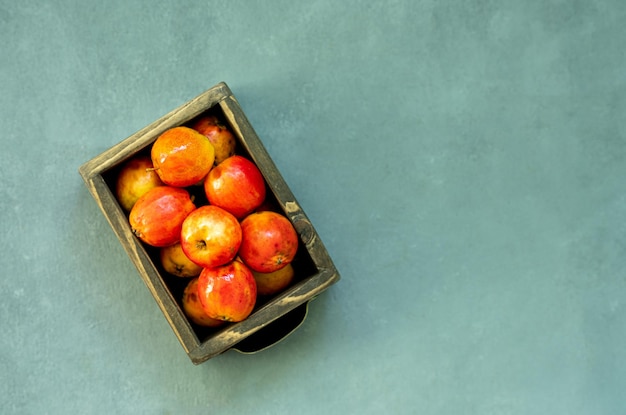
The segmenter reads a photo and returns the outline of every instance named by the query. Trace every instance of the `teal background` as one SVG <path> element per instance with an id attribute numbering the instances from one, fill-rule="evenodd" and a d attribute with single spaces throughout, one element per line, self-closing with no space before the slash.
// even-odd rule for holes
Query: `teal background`
<path id="1" fill-rule="evenodd" d="M 201 414 L 624 414 L 626 381 L 626 48 L 626 3 L 619 0 L 490 0 L 305 1 L 24 1 L 0 0 L 0 253 L 2 276 L 0 283 L 0 414 Z M 192 365 L 80 178 L 78 166 L 220 81 L 226 81 L 319 233 L 343 278 L 315 301 L 302 328 L 276 346 L 253 356 L 230 351 L 199 366 Z"/>

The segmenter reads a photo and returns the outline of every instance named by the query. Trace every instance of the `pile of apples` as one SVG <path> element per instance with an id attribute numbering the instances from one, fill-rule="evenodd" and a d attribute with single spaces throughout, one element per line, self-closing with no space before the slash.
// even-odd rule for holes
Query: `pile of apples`
<path id="1" fill-rule="evenodd" d="M 192 322 L 205 327 L 216 327 L 227 322 L 238 322 L 248 317 L 254 308 L 258 297 L 276 294 L 291 284 L 294 274 L 292 263 L 298 249 L 298 236 L 291 222 L 280 212 L 270 207 L 266 200 L 266 183 L 258 167 L 248 157 L 237 153 L 236 140 L 229 128 L 213 115 L 203 115 L 189 125 L 174 127 L 163 132 L 151 146 L 149 154 L 140 154 L 126 161 L 119 171 L 115 185 L 115 194 L 120 205 L 127 213 L 132 232 L 144 243 L 158 249 L 162 267 L 168 273 L 177 277 L 189 279 L 181 298 L 183 310 Z M 189 189 L 201 190 L 207 201 L 199 203 Z"/>

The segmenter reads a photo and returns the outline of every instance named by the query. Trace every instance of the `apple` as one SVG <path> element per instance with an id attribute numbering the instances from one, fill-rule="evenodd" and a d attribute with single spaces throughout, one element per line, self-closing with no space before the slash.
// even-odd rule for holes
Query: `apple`
<path id="1" fill-rule="evenodd" d="M 222 207 L 240 220 L 261 205 L 265 198 L 266 193 L 265 182 L 261 172 L 253 162 L 242 156 L 236 155 L 226 159 L 210 171 L 204 182 L 204 188 L 209 204 Z"/>
<path id="2" fill-rule="evenodd" d="M 276 212 L 269 211 L 253 212 L 241 221 L 242 241 L 238 254 L 242 261 L 254 271 L 265 273 L 271 273 L 283 267 L 292 262 L 297 252 L 299 240 L 296 230 L 286 217 Z"/>
<path id="3" fill-rule="evenodd" d="M 151 158 L 156 172 L 164 183 L 176 187 L 186 187 L 197 183 L 204 179 L 213 166 L 215 154 L 215 150 L 208 138 L 191 128 L 182 126 L 169 129 L 160 135 L 153 144 L 151 150 Z"/>
<path id="4" fill-rule="evenodd" d="M 294 269 L 291 263 L 275 271 L 268 273 L 263 273 L 252 270 L 257 286 L 257 293 L 260 295 L 267 296 L 276 294 L 282 291 L 290 285 L 293 280 L 294 274 Z"/>
<path id="5" fill-rule="evenodd" d="M 183 291 L 182 302 L 183 311 L 192 322 L 201 326 L 210 327 L 218 327 L 224 324 L 224 321 L 212 318 L 207 315 L 203 308 L 198 295 L 198 277 L 191 279 Z"/>
<path id="6" fill-rule="evenodd" d="M 215 115 L 204 115 L 192 123 L 191 127 L 208 138 L 215 150 L 215 156 L 214 165 L 220 164 L 221 162 L 235 154 L 236 146 L 236 141 L 234 136 L 227 126 L 221 123 Z"/>
<path id="7" fill-rule="evenodd" d="M 203 128 L 210 126 L 216 125 L 221 123 L 219 117 L 214 114 L 202 114 L 192 121 L 190 127 L 199 131 Z"/>
<path id="8" fill-rule="evenodd" d="M 187 257 L 199 266 L 211 268 L 227 263 L 235 257 L 240 246 L 242 238 L 242 232 L 239 222 L 232 214 L 217 206 L 207 205 L 197 208 L 184 219 L 180 234 L 180 239 L 182 248 Z"/>
<path id="9" fill-rule="evenodd" d="M 203 309 L 209 317 L 230 322 L 240 322 L 250 315 L 255 306 L 257 294 L 256 282 L 250 269 L 242 263 L 237 261 L 232 261 L 224 265 L 211 268 L 204 268 L 198 279 L 198 295 Z"/>
<path id="10" fill-rule="evenodd" d="M 115 195 L 120 205 L 126 212 L 130 211 L 137 200 L 150 189 L 164 184 L 160 179 L 158 175 L 153 168 L 154 167 L 150 157 L 146 155 L 140 155 L 132 158 L 124 163 L 116 179 L 115 188 Z"/>
<path id="11" fill-rule="evenodd" d="M 196 208 L 188 191 L 184 189 L 168 186 L 160 186 L 152 189 L 139 198 L 131 210 L 129 216 L 129 222 L 133 233 L 143 242 L 154 247 L 162 247 L 174 244 L 180 240 L 180 233 L 184 219 Z"/>
<path id="12" fill-rule="evenodd" d="M 159 253 L 159 257 L 164 270 L 170 274 L 183 278 L 196 277 L 201 273 L 202 267 L 196 264 L 188 258 L 182 249 L 180 242 L 175 243 L 175 244 L 160 248 Z"/>

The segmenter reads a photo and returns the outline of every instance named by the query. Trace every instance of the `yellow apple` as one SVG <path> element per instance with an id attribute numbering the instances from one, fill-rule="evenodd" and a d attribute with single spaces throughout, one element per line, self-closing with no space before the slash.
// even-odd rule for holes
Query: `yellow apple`
<path id="1" fill-rule="evenodd" d="M 136 156 L 125 163 L 122 167 L 116 179 L 115 194 L 118 201 L 121 206 L 125 211 L 129 212 L 137 200 L 145 193 L 153 188 L 164 184 L 160 179 L 157 173 L 154 171 L 153 164 L 149 156 Z"/>
<path id="2" fill-rule="evenodd" d="M 165 271 L 171 274 L 182 278 L 197 277 L 202 270 L 202 267 L 196 264 L 188 258 L 182 249 L 180 242 L 178 242 L 172 245 L 160 248 L 160 257 L 161 263 Z"/>
<path id="3" fill-rule="evenodd" d="M 182 303 L 183 309 L 188 318 L 194 323 L 206 327 L 217 327 L 225 323 L 224 321 L 212 318 L 207 315 L 202 307 L 198 294 L 198 278 L 193 278 L 188 284 L 183 292 Z"/>
<path id="4" fill-rule="evenodd" d="M 290 285 L 293 280 L 294 274 L 294 270 L 292 264 L 287 264 L 286 266 L 278 270 L 268 273 L 263 273 L 252 270 L 253 275 L 257 285 L 257 291 L 259 295 L 267 296 L 276 294 L 282 291 Z"/>

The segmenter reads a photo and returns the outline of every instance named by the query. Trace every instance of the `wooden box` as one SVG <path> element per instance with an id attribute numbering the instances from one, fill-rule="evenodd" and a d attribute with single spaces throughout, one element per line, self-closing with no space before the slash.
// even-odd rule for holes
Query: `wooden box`
<path id="1" fill-rule="evenodd" d="M 307 313 L 308 303 L 340 278 L 334 265 L 316 231 L 287 185 L 255 132 L 228 86 L 224 83 L 220 83 L 132 135 L 81 166 L 79 171 L 86 185 L 156 301 L 188 356 L 195 365 L 231 349 L 246 353 L 256 352 L 270 346 L 295 330 L 303 321 Z M 258 302 L 250 316 L 243 321 L 212 329 L 194 325 L 183 312 L 181 302 L 182 292 L 187 282 L 181 278 L 172 276 L 163 271 L 155 248 L 147 246 L 134 236 L 129 225 L 127 213 L 120 207 L 114 195 L 114 181 L 118 170 L 125 161 L 142 152 L 147 153 L 158 136 L 168 129 L 189 123 L 195 118 L 209 112 L 223 118 L 238 140 L 238 151 L 248 156 L 260 169 L 269 187 L 267 197 L 272 199 L 293 224 L 300 238 L 300 246 L 293 264 L 295 271 L 294 283 L 286 290 L 272 298 Z"/>

